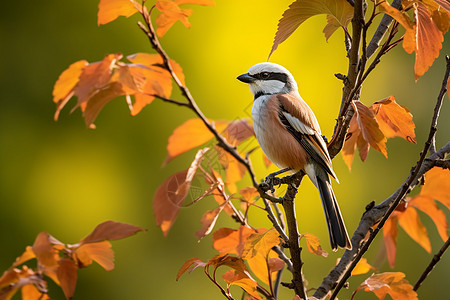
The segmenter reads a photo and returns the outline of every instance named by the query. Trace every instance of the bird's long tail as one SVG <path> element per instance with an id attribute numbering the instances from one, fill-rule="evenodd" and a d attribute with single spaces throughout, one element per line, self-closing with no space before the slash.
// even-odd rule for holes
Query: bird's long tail
<path id="1" fill-rule="evenodd" d="M 325 172 L 320 172 L 316 176 L 317 187 L 319 191 L 325 215 L 329 233 L 331 246 L 334 252 L 336 251 L 338 246 L 342 248 L 351 249 L 352 247 L 338 204 L 331 185 L 330 178 Z"/>

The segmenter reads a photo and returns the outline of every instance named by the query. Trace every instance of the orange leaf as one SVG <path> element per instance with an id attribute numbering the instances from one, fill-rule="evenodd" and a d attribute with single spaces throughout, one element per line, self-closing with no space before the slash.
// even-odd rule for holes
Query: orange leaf
<path id="1" fill-rule="evenodd" d="M 191 272 L 195 269 L 200 266 L 204 266 L 207 264 L 203 262 L 199 259 L 200 258 L 195 257 L 188 260 L 184 263 L 180 269 L 177 274 L 176 280 L 178 281 L 178 280 L 187 270 L 189 273 Z"/>
<path id="2" fill-rule="evenodd" d="M 85 267 L 89 265 L 94 261 L 95 261 L 107 271 L 110 271 L 114 269 L 114 254 L 111 248 L 111 244 L 107 241 L 98 242 L 83 244 L 75 250 L 76 259 L 82 264 L 78 267 Z"/>
<path id="3" fill-rule="evenodd" d="M 321 14 L 326 14 L 328 23 L 324 29 L 324 34 L 327 39 L 340 27 L 346 28 L 353 15 L 353 7 L 345 0 L 297 0 L 291 4 L 287 10 L 284 13 L 278 24 L 278 28 L 269 57 L 277 49 L 278 45 L 284 41 L 304 22 L 311 17 Z"/>
<path id="4" fill-rule="evenodd" d="M 405 211 L 398 215 L 398 220 L 399 224 L 406 232 L 410 237 L 420 245 L 429 253 L 431 253 L 431 246 L 425 226 L 422 224 L 415 208 L 408 205 Z"/>
<path id="5" fill-rule="evenodd" d="M 70 99 L 72 97 L 74 88 L 78 82 L 79 78 L 82 73 L 84 69 L 88 64 L 88 62 L 84 60 L 80 60 L 70 65 L 69 68 L 62 72 L 54 86 L 53 91 L 53 100 L 57 105 L 57 109 L 54 116 L 55 122 L 58 118 L 61 110 Z"/>
<path id="6" fill-rule="evenodd" d="M 179 5 L 186 4 L 192 4 L 208 6 L 214 6 L 215 4 L 213 0 L 174 0 L 175 3 Z"/>
<path id="7" fill-rule="evenodd" d="M 214 249 L 218 250 L 221 254 L 236 254 L 242 257 L 243 249 L 248 237 L 256 231 L 246 226 L 240 226 L 238 230 L 227 228 L 221 228 L 215 231 L 212 236 Z"/>
<path id="8" fill-rule="evenodd" d="M 106 240 L 115 240 L 125 238 L 129 236 L 133 235 L 141 231 L 146 231 L 143 228 L 136 226 L 124 223 L 112 221 L 106 221 L 98 225 L 97 225 L 93 232 L 91 233 L 83 239 L 81 241 L 82 244 L 98 242 Z"/>
<path id="9" fill-rule="evenodd" d="M 172 2 L 163 0 L 164 1 L 157 1 L 155 6 L 162 14 L 157 17 L 156 22 L 158 26 L 156 32 L 159 37 L 162 37 L 173 25 L 177 21 L 182 22 L 188 29 L 190 26 L 190 22 L 189 24 L 188 18 L 192 13 L 192 9 L 181 9 L 178 5 L 187 4 L 194 4 L 201 5 L 210 6 L 214 5 L 214 1 L 210 0 L 176 0 Z"/>
<path id="10" fill-rule="evenodd" d="M 254 131 L 252 126 L 249 122 L 248 119 L 238 119 L 229 123 L 225 130 L 223 133 L 224 137 L 225 136 L 229 143 L 235 146 L 239 144 L 243 141 L 254 135 Z"/>
<path id="11" fill-rule="evenodd" d="M 235 270 L 230 270 L 221 275 L 224 280 L 229 286 L 231 285 L 235 285 L 239 286 L 255 299 L 260 300 L 258 299 L 262 300 L 264 298 L 261 298 L 257 291 L 257 287 L 258 285 L 256 281 L 247 274 L 242 272 L 238 272 Z"/>
<path id="12" fill-rule="evenodd" d="M 386 294 L 389 294 L 393 299 L 400 300 L 411 300 L 418 299 L 417 294 L 413 289 L 412 285 L 408 281 L 404 279 L 405 275 L 400 272 L 385 272 L 387 273 L 374 274 L 364 281 L 355 291 L 353 295 L 358 291 L 362 289 L 366 291 L 370 291 L 374 292 L 377 297 L 381 300 L 385 298 Z"/>
<path id="13" fill-rule="evenodd" d="M 255 276 L 259 278 L 260 280 L 266 284 L 269 284 L 270 279 L 275 280 L 276 277 L 274 276 L 273 272 L 271 272 L 271 276 L 269 279 L 269 261 L 274 258 L 277 258 L 277 254 L 272 250 L 270 250 L 268 254 L 269 255 L 264 256 L 264 254 L 258 252 L 255 256 L 246 258 L 249 267 Z"/>
<path id="14" fill-rule="evenodd" d="M 412 120 L 412 115 L 407 108 L 403 106 L 396 103 L 394 95 L 374 103 L 370 108 L 375 114 L 380 129 L 387 139 L 396 136 L 401 137 L 412 143 L 416 143 L 414 128 L 416 127 Z"/>
<path id="15" fill-rule="evenodd" d="M 447 191 L 450 191 L 450 170 L 437 167 L 434 167 L 425 174 L 425 183 L 421 190 L 420 195 L 423 196 L 429 197 L 440 202 L 450 209 L 450 193 Z"/>
<path id="16" fill-rule="evenodd" d="M 76 287 L 77 277 L 77 267 L 74 262 L 70 259 L 66 258 L 62 258 L 59 262 L 59 266 L 57 272 L 58 280 L 66 298 L 71 299 L 74 293 Z"/>
<path id="17" fill-rule="evenodd" d="M 239 272 L 246 272 L 247 268 L 243 260 L 237 257 L 235 257 L 227 255 L 224 255 L 220 254 L 222 255 L 217 255 L 215 256 L 207 262 L 207 266 L 213 266 L 215 271 L 218 267 L 225 265 L 234 269 Z"/>
<path id="18" fill-rule="evenodd" d="M 328 254 L 325 250 L 324 251 L 320 245 L 320 239 L 314 235 L 309 233 L 304 233 L 306 234 L 302 234 L 302 237 L 305 237 L 307 244 L 308 251 L 312 253 L 321 256 L 326 257 L 329 255 Z"/>
<path id="19" fill-rule="evenodd" d="M 395 210 L 389 218 L 388 218 L 383 227 L 383 234 L 386 251 L 389 263 L 391 268 L 393 268 L 395 264 L 396 253 L 397 245 L 397 241 L 398 229 L 397 224 L 398 222 L 397 213 Z"/>
<path id="20" fill-rule="evenodd" d="M 256 188 L 252 187 L 246 187 L 242 189 L 241 189 L 239 193 L 244 199 L 246 201 L 250 203 L 252 203 L 255 198 L 255 197 L 259 197 L 260 194 L 259 193 Z"/>
<path id="21" fill-rule="evenodd" d="M 185 122 L 181 125 L 177 127 L 169 138 L 169 141 L 167 146 L 168 156 L 165 160 L 164 165 L 170 161 L 175 157 L 185 152 L 201 145 L 205 143 L 214 137 L 212 133 L 206 127 L 201 119 L 195 118 L 196 119 L 191 119 Z M 227 126 L 229 122 L 223 121 L 216 121 L 215 124 L 216 130 L 220 132 L 224 130 Z"/>
<path id="22" fill-rule="evenodd" d="M 244 259 L 252 258 L 258 254 L 262 254 L 266 258 L 271 248 L 275 246 L 280 244 L 280 240 L 278 232 L 273 228 L 270 229 L 263 233 L 255 233 L 251 235 L 247 240 L 244 246 L 244 250 L 242 255 Z"/>
<path id="23" fill-rule="evenodd" d="M 262 156 L 263 154 L 263 160 L 264 164 L 266 167 L 267 169 L 272 163 L 267 157 L 264 153 L 263 151 Z"/>
<path id="24" fill-rule="evenodd" d="M 216 209 L 205 212 L 201 218 L 202 228 L 194 234 L 200 239 L 198 240 L 200 240 L 211 232 L 214 227 L 215 224 L 220 213 L 223 209 L 225 205 L 222 205 L 216 208 Z"/>
<path id="25" fill-rule="evenodd" d="M 213 185 L 216 187 L 217 192 L 212 194 L 217 203 L 221 205 L 228 201 L 228 200 L 230 196 L 226 194 L 225 189 L 224 183 L 219 173 L 213 169 L 211 169 L 211 179 L 214 181 L 210 183 L 208 178 L 206 178 L 208 183 L 208 184 Z M 231 216 L 235 213 L 230 203 L 226 203 L 224 208 L 225 212 L 229 215 Z"/>
<path id="26" fill-rule="evenodd" d="M 33 284 L 30 284 L 23 286 L 21 290 L 22 300 L 49 300 L 50 298 L 47 294 L 43 293 L 41 293 Z"/>
<path id="27" fill-rule="evenodd" d="M 40 264 L 46 267 L 52 268 L 57 266 L 60 259 L 59 255 L 59 251 L 52 243 L 53 239 L 56 240 L 52 236 L 45 232 L 42 232 L 38 234 L 32 248 L 32 249 L 39 263 Z"/>
<path id="28" fill-rule="evenodd" d="M 442 239 L 445 241 L 448 239 L 448 233 L 447 235 L 448 226 L 445 213 L 440 209 L 433 199 L 425 196 L 418 195 L 411 200 L 408 205 L 412 206 L 420 210 L 428 215 L 432 219 L 435 224 Z"/>
<path id="29" fill-rule="evenodd" d="M 372 269 L 376 269 L 374 267 L 367 263 L 367 259 L 365 258 L 361 258 L 360 260 L 352 271 L 351 274 L 351 276 L 355 275 L 359 275 L 364 274 L 368 272 Z"/>
<path id="30" fill-rule="evenodd" d="M 112 82 L 102 87 L 102 89 L 97 91 L 95 94 L 90 97 L 85 106 L 82 106 L 83 116 L 85 118 L 85 122 L 87 127 L 92 127 L 92 125 L 95 120 L 100 112 L 107 103 L 116 98 L 120 96 L 125 95 L 125 92 L 121 84 L 117 82 Z"/>
<path id="31" fill-rule="evenodd" d="M 414 65 L 415 79 L 417 80 L 426 72 L 433 63 L 435 59 L 439 56 L 439 52 L 442 47 L 443 37 L 442 33 L 433 21 L 426 7 L 421 3 L 419 2 L 414 5 L 417 33 L 416 54 L 415 67 Z"/>
<path id="32" fill-rule="evenodd" d="M 416 27 L 414 23 L 406 12 L 397 9 L 393 7 L 386 1 L 382 0 L 383 1 L 377 1 L 377 4 L 381 11 L 382 11 L 394 18 L 398 22 L 406 29 L 406 34 L 405 32 L 403 43 L 403 47 L 407 53 L 412 53 L 416 48 Z"/>
<path id="33" fill-rule="evenodd" d="M 179 188 L 185 181 L 187 173 L 187 169 L 176 173 L 164 181 L 158 188 L 154 196 L 153 209 L 157 225 L 160 227 L 166 237 L 177 216 L 179 210 L 187 195 L 188 190 L 184 189 L 182 194 L 178 192 Z"/>
<path id="34" fill-rule="evenodd" d="M 233 194 L 237 192 L 237 188 L 236 183 L 242 179 L 245 174 L 246 170 L 245 166 L 236 160 L 233 155 L 226 151 L 220 147 L 216 147 L 218 154 L 220 163 L 226 172 L 226 178 L 225 185 L 228 189 Z"/>
<path id="35" fill-rule="evenodd" d="M 257 233 L 250 235 L 244 245 L 244 249 L 242 255 L 243 258 L 246 259 L 253 273 L 260 279 L 268 285 L 269 281 L 268 260 L 271 258 L 270 253 L 274 253 L 271 248 L 280 244 L 280 240 L 278 232 L 273 228 L 265 232 Z"/>
<path id="36" fill-rule="evenodd" d="M 202 160 L 203 160 L 206 153 L 209 149 L 207 146 L 206 148 L 200 149 L 197 153 L 187 172 L 185 180 L 178 188 L 177 193 L 180 194 L 187 194 L 191 186 L 193 180 L 198 168 L 200 167 Z"/>
<path id="37" fill-rule="evenodd" d="M 268 263 L 269 270 L 272 272 L 276 272 L 281 270 L 284 268 L 285 264 L 285 262 L 281 259 L 277 257 L 272 257 L 274 258 L 269 258 Z"/>
<path id="38" fill-rule="evenodd" d="M 345 163 L 349 169 L 350 170 L 351 170 L 351 166 L 354 158 L 354 154 L 356 147 L 357 142 L 360 135 L 361 131 L 359 128 L 355 117 L 352 117 L 352 118 L 350 122 L 349 129 L 346 136 L 344 146 L 342 150 L 342 156 Z"/>
<path id="39" fill-rule="evenodd" d="M 357 100 L 352 102 L 355 112 L 356 119 L 362 135 L 367 142 L 376 150 L 380 152 L 387 158 L 386 144 L 386 139 L 385 137 L 379 128 L 377 120 L 374 115 L 372 111 L 361 102 Z"/>
<path id="40" fill-rule="evenodd" d="M 103 25 L 108 23 L 114 20 L 120 16 L 128 17 L 132 15 L 137 12 L 140 6 L 141 5 L 133 0 L 100 0 L 98 14 L 98 25 Z"/>
<path id="41" fill-rule="evenodd" d="M 156 30 L 158 37 L 162 37 L 174 24 L 176 21 L 180 21 L 185 27 L 190 28 L 190 23 L 187 18 L 194 12 L 190 9 L 181 9 L 175 2 L 167 1 L 157 1 L 155 6 L 162 14 L 157 17 L 156 22 L 158 26 Z"/>
<path id="42" fill-rule="evenodd" d="M 27 261 L 36 257 L 35 252 L 34 254 L 33 249 L 31 246 L 27 246 L 25 251 L 21 256 L 17 257 L 15 262 L 14 262 L 12 266 L 15 267 L 16 267 L 22 264 Z"/>

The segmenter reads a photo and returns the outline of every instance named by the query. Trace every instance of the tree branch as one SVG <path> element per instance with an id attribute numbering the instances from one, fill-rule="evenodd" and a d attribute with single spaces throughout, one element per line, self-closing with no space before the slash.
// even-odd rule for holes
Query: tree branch
<path id="1" fill-rule="evenodd" d="M 364 15 L 363 0 L 355 0 L 354 13 L 352 21 L 352 42 L 349 54 L 349 62 L 347 75 L 344 81 L 343 96 L 342 94 L 341 106 L 333 136 L 330 141 L 328 148 L 331 158 L 335 157 L 338 152 L 342 149 L 345 138 L 353 113 L 353 109 L 349 109 L 350 104 L 356 92 L 359 88 L 357 85 L 358 78 L 360 73 L 358 69 L 359 61 L 359 51 L 360 47 L 364 21 Z"/>
<path id="2" fill-rule="evenodd" d="M 415 284 L 413 289 L 416 291 L 418 290 L 422 283 L 427 277 L 432 270 L 433 270 L 435 266 L 440 260 L 440 259 L 450 245 L 450 238 L 447 239 L 447 240 L 436 255 L 434 255 L 431 261 L 425 270 Z"/>
<path id="3" fill-rule="evenodd" d="M 419 160 L 416 165 L 412 170 L 402 186 L 398 189 L 387 199 L 378 205 L 368 209 L 363 215 L 358 227 L 352 237 L 352 250 L 346 250 L 337 266 L 324 279 L 321 285 L 315 292 L 314 297 L 320 299 L 326 296 L 327 292 L 335 288 L 335 290 L 331 298 L 334 299 L 346 281 L 350 276 L 351 272 L 364 253 L 365 253 L 376 236 L 381 229 L 388 218 L 398 205 L 414 187 L 418 184 L 421 177 L 429 170 L 436 165 L 436 161 L 442 160 L 446 154 L 450 153 L 450 141 L 438 151 L 426 158 L 427 153 L 435 136 L 439 115 L 446 89 L 446 84 L 448 80 L 450 72 L 450 60 L 447 55 L 446 60 L 446 70 L 441 88 L 434 111 L 428 138 L 421 153 Z M 366 235 L 378 222 L 378 226 L 371 233 L 367 241 L 364 242 Z"/>
<path id="4" fill-rule="evenodd" d="M 392 23 L 393 19 L 390 15 L 386 14 L 384 14 L 381 21 L 378 26 L 376 31 L 373 36 L 368 46 L 367 47 L 367 59 L 368 59 L 374 54 L 376 50 L 379 46 L 380 41 L 382 40 L 389 27 Z M 401 0 L 394 0 L 391 5 L 393 7 L 399 9 L 401 6 Z"/>

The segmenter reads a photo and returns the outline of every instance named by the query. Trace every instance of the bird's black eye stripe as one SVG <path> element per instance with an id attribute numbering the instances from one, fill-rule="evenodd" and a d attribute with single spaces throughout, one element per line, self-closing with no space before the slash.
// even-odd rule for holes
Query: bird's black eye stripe
<path id="1" fill-rule="evenodd" d="M 252 75 L 251 76 L 259 80 L 277 80 L 287 84 L 288 78 L 287 74 L 274 72 L 269 72 L 265 71 L 263 72 Z"/>

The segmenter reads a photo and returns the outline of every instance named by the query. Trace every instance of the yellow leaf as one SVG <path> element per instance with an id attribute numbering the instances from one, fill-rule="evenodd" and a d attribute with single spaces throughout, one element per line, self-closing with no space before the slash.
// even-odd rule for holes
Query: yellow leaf
<path id="1" fill-rule="evenodd" d="M 361 258 L 360 260 L 352 271 L 351 274 L 351 276 L 355 275 L 359 275 L 364 274 L 368 272 L 372 269 L 375 269 L 371 265 L 367 263 L 367 259 L 365 258 Z"/>
<path id="2" fill-rule="evenodd" d="M 225 273 L 221 276 L 228 285 L 235 285 L 239 286 L 245 290 L 246 292 L 257 300 L 261 300 L 264 298 L 261 298 L 257 291 L 257 282 L 247 274 L 243 272 L 239 272 L 235 270 L 230 270 Z"/>

